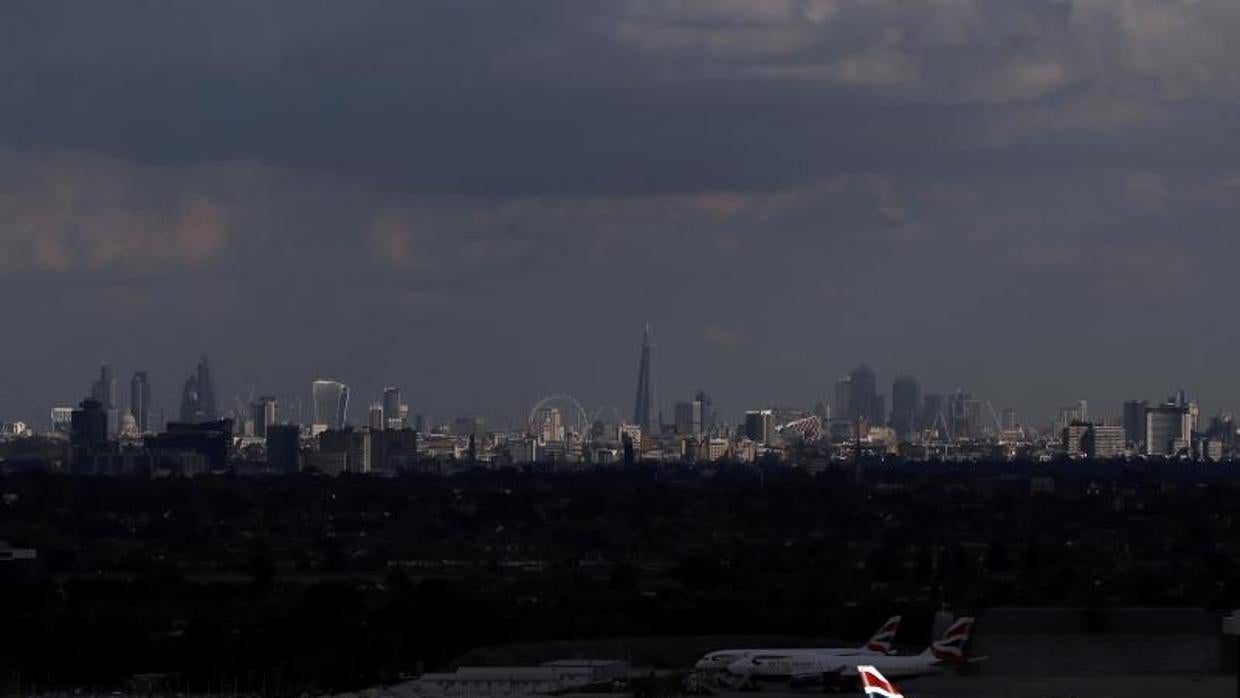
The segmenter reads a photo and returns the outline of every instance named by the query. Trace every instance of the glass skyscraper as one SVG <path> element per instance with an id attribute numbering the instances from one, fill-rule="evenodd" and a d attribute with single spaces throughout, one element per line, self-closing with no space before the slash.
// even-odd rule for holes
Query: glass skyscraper
<path id="1" fill-rule="evenodd" d="M 336 430 L 343 429 L 346 423 L 349 394 L 348 386 L 337 381 L 320 379 L 313 382 L 312 387 L 312 392 L 314 411 L 314 423 L 318 425 L 325 425 L 329 428 Z"/>

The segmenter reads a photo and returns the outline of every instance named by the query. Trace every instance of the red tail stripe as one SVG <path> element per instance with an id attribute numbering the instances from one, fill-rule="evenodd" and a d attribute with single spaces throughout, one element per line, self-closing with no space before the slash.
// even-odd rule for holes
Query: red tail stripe
<path id="1" fill-rule="evenodd" d="M 891 694 L 899 694 L 893 685 L 879 677 L 873 675 L 868 672 L 863 672 L 862 675 L 865 686 L 871 688 L 877 688 Z"/>
<path id="2" fill-rule="evenodd" d="M 967 636 L 971 629 L 973 623 L 963 623 L 948 629 L 944 637 L 950 639 L 957 637 Z"/>

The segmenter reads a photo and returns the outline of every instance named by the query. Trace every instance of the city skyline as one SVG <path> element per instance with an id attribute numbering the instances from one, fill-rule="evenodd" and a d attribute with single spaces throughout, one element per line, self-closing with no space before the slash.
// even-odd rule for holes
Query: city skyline
<path id="1" fill-rule="evenodd" d="M 1038 429 L 1061 422 L 1064 414 L 1079 414 L 1084 421 L 1087 402 L 1095 406 L 1087 415 L 1092 422 L 1129 426 L 1128 405 L 1139 403 L 1149 406 L 1182 402 L 1191 396 L 1195 405 L 1201 405 L 1196 396 L 1180 387 L 1148 395 L 1128 395 L 1115 405 L 1077 395 L 1042 414 L 1025 413 L 1012 406 L 1012 402 L 976 394 L 962 387 L 945 390 L 907 373 L 894 374 L 888 379 L 863 361 L 836 378 L 830 390 L 812 402 L 776 400 L 727 407 L 722 410 L 707 402 L 713 420 L 743 427 L 747 411 L 762 409 L 816 411 L 824 408 L 831 417 L 891 426 L 901 436 L 912 426 L 939 427 L 952 431 L 953 396 L 963 396 L 977 405 L 970 420 L 998 428 L 1011 418 L 1024 427 Z M 133 371 L 129 390 L 122 400 L 113 364 L 102 364 L 84 397 L 100 400 L 109 412 L 110 428 L 115 430 L 133 405 L 140 404 L 147 414 L 133 417 L 142 432 L 153 413 L 168 421 L 194 422 L 229 416 L 242 422 L 254 414 L 255 406 L 269 400 L 279 405 L 277 423 L 321 424 L 334 429 L 368 424 L 367 404 L 385 414 L 395 407 L 409 409 L 404 425 L 411 426 L 415 416 L 426 421 L 425 428 L 447 426 L 460 417 L 486 417 L 502 428 L 520 429 L 528 412 L 520 410 L 515 416 L 488 409 L 466 412 L 439 411 L 402 402 L 402 389 L 386 382 L 375 396 L 359 395 L 350 412 L 351 386 L 346 382 L 318 377 L 307 383 L 306 395 L 261 390 L 223 400 L 236 408 L 215 410 L 214 380 L 205 353 L 180 393 L 180 412 L 171 412 L 154 398 L 148 370 Z M 675 411 L 705 397 L 702 387 L 661 399 L 653 381 L 653 328 L 647 322 L 640 347 L 637 398 L 633 419 L 619 422 L 638 425 L 648 432 L 651 426 L 642 422 L 643 415 L 657 421 L 656 426 L 672 427 L 680 420 Z M 186 403 L 203 380 L 208 387 L 208 411 Z M 586 401 L 591 412 L 624 415 L 612 405 Z M 1234 413 L 1230 406 L 1218 405 L 1202 410 L 1202 416 Z M 42 414 L 75 406 L 76 402 L 49 404 Z M 6 420 L 47 427 L 37 418 Z M 531 398 L 523 410 L 548 394 Z M 187 416 L 185 410 L 201 409 Z"/>
<path id="2" fill-rule="evenodd" d="M 219 365 L 220 407 L 254 390 L 301 396 L 306 379 L 335 375 L 371 400 L 392 382 L 438 414 L 496 412 L 517 417 L 536 396 L 562 390 L 627 412 L 633 398 L 633 330 L 650 321 L 659 331 L 658 382 L 665 399 L 706 386 L 722 409 L 777 402 L 812 403 L 831 395 L 831 382 L 864 359 L 888 381 L 905 372 L 942 393 L 960 387 L 1036 416 L 1082 394 L 1103 405 L 1183 387 L 1208 405 L 1227 408 L 1240 393 L 1240 372 L 1226 350 L 1240 341 L 1228 304 L 1240 294 L 1234 221 L 1240 216 L 1240 148 L 1230 128 L 1240 93 L 1226 46 L 1240 26 L 1236 3 L 966 2 L 941 4 L 772 2 L 711 4 L 543 2 L 534 11 L 498 1 L 314 7 L 272 0 L 261 7 L 160 7 L 135 17 L 112 8 L 37 4 L 0 25 L 0 57 L 38 88 L 8 91 L 0 111 L 0 270 L 10 331 L 0 378 L 0 420 L 23 419 L 80 398 L 83 372 L 106 361 L 122 370 L 146 369 L 165 411 L 188 358 L 206 350 Z M 153 63 L 133 36 L 157 42 L 166 59 Z"/>
<path id="3" fill-rule="evenodd" d="M 579 694 L 616 698 L 863 692 L 858 663 L 919 696 L 1211 695 L 1234 685 L 1240 617 L 1240 370 L 1235 303 L 1240 300 L 1239 0 L 178 0 L 9 0 L 0 3 L 0 601 L 0 696 L 553 698 Z"/>

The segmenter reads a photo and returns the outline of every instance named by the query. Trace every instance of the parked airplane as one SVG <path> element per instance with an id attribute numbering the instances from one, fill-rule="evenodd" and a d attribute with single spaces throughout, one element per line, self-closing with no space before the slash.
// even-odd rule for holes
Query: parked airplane
<path id="1" fill-rule="evenodd" d="M 732 685 L 755 687 L 761 683 L 786 683 L 792 688 L 816 687 L 839 688 L 843 686 L 843 678 L 856 675 L 855 655 L 811 654 L 773 651 L 758 653 L 739 659 L 728 666 L 727 672 L 733 677 Z M 873 654 L 865 659 L 869 664 L 895 677 L 905 678 L 938 673 L 949 667 L 981 661 L 967 657 L 967 648 L 975 618 L 967 617 L 956 620 L 948 629 L 942 638 L 918 655 Z"/>
<path id="2" fill-rule="evenodd" d="M 885 622 L 870 640 L 856 648 L 794 648 L 772 649 L 733 649 L 714 651 L 704 656 L 695 663 L 695 670 L 700 672 L 723 671 L 738 661 L 759 654 L 777 653 L 783 655 L 827 655 L 843 657 L 854 656 L 866 656 L 874 654 L 885 654 L 890 653 L 902 619 L 901 616 L 894 616 Z"/>
<path id="3" fill-rule="evenodd" d="M 863 690 L 868 698 L 904 698 L 894 684 L 887 680 L 879 670 L 873 666 L 867 665 L 858 665 L 857 671 L 861 679 Z"/>

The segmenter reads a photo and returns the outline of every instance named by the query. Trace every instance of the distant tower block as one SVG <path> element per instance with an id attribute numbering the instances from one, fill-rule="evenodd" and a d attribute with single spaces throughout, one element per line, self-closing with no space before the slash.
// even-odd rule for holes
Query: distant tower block
<path id="1" fill-rule="evenodd" d="M 213 378 L 206 355 L 203 355 L 197 367 L 197 378 L 198 404 L 199 410 L 202 414 L 203 421 L 211 421 L 218 418 L 218 411 Z"/>
<path id="2" fill-rule="evenodd" d="M 268 437 L 268 429 L 278 423 L 278 400 L 272 396 L 262 396 L 251 404 L 251 417 L 254 424 L 254 435 L 263 438 Z"/>
<path id="3" fill-rule="evenodd" d="M 314 410 L 314 424 L 330 429 L 337 430 L 343 429 L 347 421 L 347 412 L 349 396 L 349 390 L 348 386 L 337 381 L 320 379 L 313 382 L 312 387 L 312 394 Z"/>
<path id="4" fill-rule="evenodd" d="M 383 401 L 382 405 L 384 418 L 384 428 L 392 428 L 399 429 L 405 426 L 404 422 L 405 416 L 402 412 L 402 406 L 401 393 L 399 389 L 395 387 L 386 387 L 383 392 Z"/>
<path id="5" fill-rule="evenodd" d="M 137 429 L 142 433 L 150 432 L 149 416 L 151 407 L 151 388 L 146 371 L 137 371 L 132 377 L 130 387 L 130 414 L 134 417 Z"/>
<path id="6" fill-rule="evenodd" d="M 892 411 L 890 423 L 900 438 L 906 438 L 920 427 L 919 420 L 922 410 L 920 386 L 912 376 L 898 376 L 893 382 L 892 395 Z"/>
<path id="7" fill-rule="evenodd" d="M 214 385 L 211 371 L 205 354 L 198 365 L 195 372 L 189 376 L 183 387 L 180 411 L 180 421 L 186 423 L 196 423 L 214 420 L 218 418 Z"/>
<path id="8" fill-rule="evenodd" d="M 659 431 L 659 422 L 656 390 L 653 378 L 653 352 L 654 348 L 652 328 L 648 323 L 645 328 L 641 353 L 633 422 L 641 427 L 643 433 L 654 434 Z"/>

